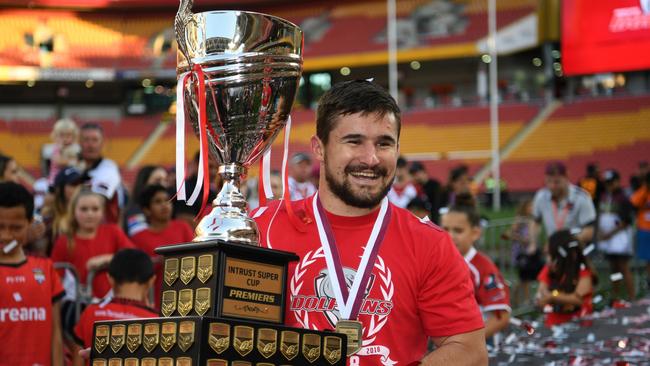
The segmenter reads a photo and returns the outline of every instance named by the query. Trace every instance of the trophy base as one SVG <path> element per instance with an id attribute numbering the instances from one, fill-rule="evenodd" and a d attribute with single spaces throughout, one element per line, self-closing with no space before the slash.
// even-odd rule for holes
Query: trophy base
<path id="1" fill-rule="evenodd" d="M 288 267 L 289 262 L 297 261 L 298 257 L 292 253 L 219 240 L 212 240 L 159 247 L 154 251 L 164 256 L 164 266 L 160 316 L 164 317 L 198 315 L 214 316 L 227 319 L 241 319 L 276 324 L 284 323 L 285 296 Z"/>
<path id="2" fill-rule="evenodd" d="M 323 365 L 344 366 L 346 362 L 347 337 L 339 333 L 318 331 L 212 317 L 172 317 L 165 318 L 101 321 L 94 324 L 90 364 L 96 366 L 205 366 L 302 365 L 318 364 Z"/>

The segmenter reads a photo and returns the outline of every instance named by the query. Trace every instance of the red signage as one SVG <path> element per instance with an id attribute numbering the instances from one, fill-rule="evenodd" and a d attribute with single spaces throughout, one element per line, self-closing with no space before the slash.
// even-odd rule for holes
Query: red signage
<path id="1" fill-rule="evenodd" d="M 588 74 L 597 73 L 650 69 L 650 0 L 563 0 L 562 5 L 562 48 L 563 70 L 566 75 Z"/>

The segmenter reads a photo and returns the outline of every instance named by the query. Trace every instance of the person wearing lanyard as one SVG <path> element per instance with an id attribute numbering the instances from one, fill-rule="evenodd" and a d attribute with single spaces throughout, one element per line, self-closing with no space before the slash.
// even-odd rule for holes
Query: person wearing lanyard
<path id="1" fill-rule="evenodd" d="M 289 204 L 275 200 L 251 213 L 260 230 L 262 246 L 294 252 L 301 258 L 289 267 L 286 323 L 290 326 L 323 330 L 336 330 L 348 335 L 348 365 L 427 365 L 442 364 L 465 365 L 487 365 L 484 326 L 474 295 L 468 268 L 447 233 L 426 219 L 419 219 L 407 211 L 389 203 L 386 197 L 393 181 L 399 154 L 400 111 L 392 96 L 371 81 L 357 80 L 337 84 L 324 94 L 318 106 L 316 135 L 311 138 L 312 154 L 321 165 L 319 189 L 313 196 Z M 427 342 L 430 337 L 436 345 L 436 350 L 427 355 Z"/>
<path id="2" fill-rule="evenodd" d="M 535 221 L 531 238 L 538 240 L 542 225 L 548 238 L 557 231 L 563 229 L 568 229 L 575 233 L 577 240 L 583 245 L 592 241 L 594 236 L 594 225 L 596 218 L 596 211 L 590 195 L 585 191 L 569 182 L 566 166 L 562 162 L 554 161 L 547 164 L 545 171 L 545 187 L 536 192 L 533 203 L 533 214 Z"/>

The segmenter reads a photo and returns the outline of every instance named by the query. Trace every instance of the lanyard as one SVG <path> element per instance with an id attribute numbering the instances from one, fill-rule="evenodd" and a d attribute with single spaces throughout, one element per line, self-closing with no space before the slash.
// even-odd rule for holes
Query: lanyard
<path id="1" fill-rule="evenodd" d="M 558 206 L 556 202 L 555 201 L 551 201 L 553 217 L 555 223 L 556 229 L 557 230 L 564 228 L 565 222 L 568 216 L 569 212 L 569 205 L 567 202 L 564 206 L 560 215 L 558 215 Z"/>
<path id="2" fill-rule="evenodd" d="M 321 203 L 317 192 L 314 196 L 312 203 L 320 240 L 326 260 L 328 271 L 330 275 L 330 280 L 342 319 L 356 319 L 358 315 L 365 290 L 376 259 L 391 217 L 391 210 L 386 197 L 382 201 L 380 210 L 362 255 L 359 267 L 349 293 L 347 287 L 342 265 L 332 229 L 327 219 L 325 211 Z"/>

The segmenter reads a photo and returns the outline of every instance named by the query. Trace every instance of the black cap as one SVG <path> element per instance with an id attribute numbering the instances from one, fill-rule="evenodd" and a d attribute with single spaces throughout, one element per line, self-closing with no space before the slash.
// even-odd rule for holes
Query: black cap
<path id="1" fill-rule="evenodd" d="M 553 162 L 549 162 L 546 166 L 545 173 L 546 175 L 557 176 L 557 175 L 561 176 L 565 176 L 567 175 L 567 171 L 566 166 L 565 164 L 559 161 L 551 161 Z"/>
<path id="2" fill-rule="evenodd" d="M 54 186 L 62 186 L 68 184 L 77 184 L 82 182 L 83 178 L 82 173 L 77 169 L 73 167 L 69 167 L 60 171 L 56 176 L 54 182 Z"/>
<path id="3" fill-rule="evenodd" d="M 304 161 L 311 162 L 311 158 L 307 153 L 299 152 L 300 153 L 296 153 L 292 156 L 291 161 L 292 164 L 296 164 L 300 163 Z"/>
<path id="4" fill-rule="evenodd" d="M 616 170 L 612 169 L 609 169 L 604 172 L 603 177 L 606 182 L 610 182 L 621 179 L 620 178 L 620 175 Z"/>
<path id="5" fill-rule="evenodd" d="M 424 165 L 420 162 L 418 161 L 416 161 L 411 163 L 409 170 L 410 173 L 413 174 L 420 171 L 424 171 L 425 169 Z"/>

